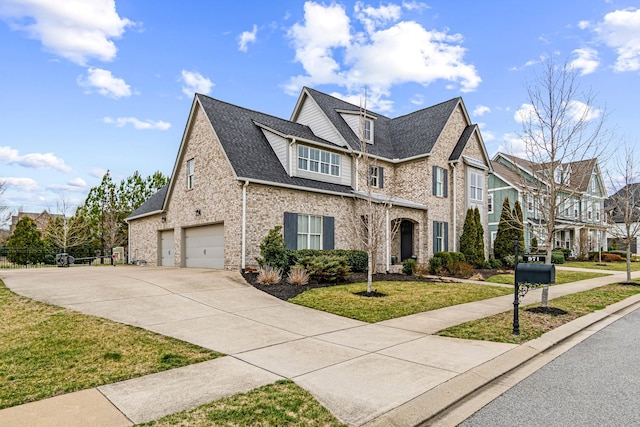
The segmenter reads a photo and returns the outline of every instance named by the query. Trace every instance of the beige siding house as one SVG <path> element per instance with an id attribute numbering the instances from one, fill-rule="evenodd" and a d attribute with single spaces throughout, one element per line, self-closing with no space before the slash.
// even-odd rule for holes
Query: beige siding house
<path id="1" fill-rule="evenodd" d="M 282 226 L 287 246 L 293 249 L 356 249 L 362 246 L 356 228 L 363 215 L 359 208 L 363 200 L 371 200 L 386 213 L 385 226 L 381 228 L 376 265 L 378 271 L 390 271 L 392 260 L 401 261 L 412 256 L 424 264 L 436 251 L 457 251 L 466 210 L 477 206 L 487 228 L 487 181 L 492 169 L 479 129 L 470 120 L 462 99 L 458 98 L 396 118 L 385 117 L 310 88 L 303 88 L 290 120 L 246 109 L 199 94 L 195 96 L 169 184 L 129 216 L 130 254 L 133 260 L 145 260 L 148 264 L 176 267 L 204 267 L 234 270 L 256 267 L 260 243 L 274 225 Z"/>

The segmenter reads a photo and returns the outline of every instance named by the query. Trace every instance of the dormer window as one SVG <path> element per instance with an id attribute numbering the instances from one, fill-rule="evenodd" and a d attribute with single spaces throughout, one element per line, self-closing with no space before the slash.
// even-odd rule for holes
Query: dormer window
<path id="1" fill-rule="evenodd" d="M 340 155 L 315 148 L 299 145 L 298 148 L 298 169 L 339 177 L 340 175 Z"/>
<path id="2" fill-rule="evenodd" d="M 366 143 L 373 144 L 374 128 L 374 123 L 372 119 L 364 118 L 364 139 Z"/>

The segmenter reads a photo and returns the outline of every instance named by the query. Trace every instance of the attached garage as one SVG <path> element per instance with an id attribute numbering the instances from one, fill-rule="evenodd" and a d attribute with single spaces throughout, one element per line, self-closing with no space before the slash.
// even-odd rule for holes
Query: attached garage
<path id="1" fill-rule="evenodd" d="M 175 267 L 175 249 L 174 234 L 174 230 L 165 230 L 160 232 L 160 244 L 159 265 L 166 266 Z"/>
<path id="2" fill-rule="evenodd" d="M 224 269 L 224 224 L 213 224 L 215 225 L 202 226 L 187 228 L 184 231 L 184 240 L 185 256 L 184 263 L 185 267 Z"/>

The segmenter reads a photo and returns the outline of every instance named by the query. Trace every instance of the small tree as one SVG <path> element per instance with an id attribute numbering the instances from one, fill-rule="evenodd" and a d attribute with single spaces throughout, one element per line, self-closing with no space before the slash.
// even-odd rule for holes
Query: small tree
<path id="1" fill-rule="evenodd" d="M 476 249 L 475 251 L 476 255 L 476 259 L 474 263 L 478 268 L 483 264 L 486 259 L 484 249 L 484 230 L 482 225 L 482 221 L 479 209 L 475 206 L 474 211 L 475 226 L 476 236 Z"/>
<path id="2" fill-rule="evenodd" d="M 502 208 L 495 240 L 494 243 L 494 257 L 501 260 L 508 255 L 514 255 L 513 246 L 513 239 L 514 237 L 512 219 L 512 215 L 509 198 L 507 196 L 503 202 Z"/>
<path id="3" fill-rule="evenodd" d="M 476 243 L 477 236 L 474 212 L 472 209 L 468 209 L 466 214 L 462 233 L 460 237 L 460 251 L 465 255 L 467 262 L 473 263 L 475 259 Z"/>
<path id="4" fill-rule="evenodd" d="M 261 243 L 260 248 L 261 257 L 256 258 L 256 260 L 261 267 L 269 266 L 277 270 L 281 270 L 284 274 L 289 270 L 290 262 L 290 250 L 286 248 L 286 244 L 282 232 L 282 226 L 278 225 L 271 229 Z"/>
<path id="5" fill-rule="evenodd" d="M 513 234 L 513 239 L 518 239 L 519 251 L 522 253 L 525 249 L 523 215 L 520 203 L 516 199 L 512 213 Z"/>
<path id="6" fill-rule="evenodd" d="M 36 223 L 29 217 L 23 217 L 16 225 L 14 232 L 7 241 L 7 247 L 9 247 L 8 258 L 12 263 L 25 265 L 29 263 L 38 263 L 43 261 L 43 255 L 44 244 L 41 238 L 41 234 L 37 227 Z"/>
<path id="7" fill-rule="evenodd" d="M 531 242 L 530 251 L 533 253 L 537 253 L 538 251 L 538 241 L 536 237 L 534 235 L 532 239 L 531 238 Z"/>

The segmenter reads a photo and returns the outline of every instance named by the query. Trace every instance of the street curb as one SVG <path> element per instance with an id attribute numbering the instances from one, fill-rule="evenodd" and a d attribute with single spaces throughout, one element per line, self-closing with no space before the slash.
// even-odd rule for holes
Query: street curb
<path id="1" fill-rule="evenodd" d="M 482 388 L 487 386 L 540 355 L 580 332 L 588 329 L 600 322 L 610 319 L 605 326 L 618 319 L 612 319 L 621 312 L 635 305 L 640 309 L 640 293 L 624 300 L 588 314 L 565 324 L 545 334 L 538 338 L 527 342 L 506 352 L 499 356 L 453 378 L 420 395 L 400 406 L 364 424 L 367 427 L 376 427 L 391 426 L 395 427 L 418 426 L 426 426 L 444 412 L 463 401 Z"/>

